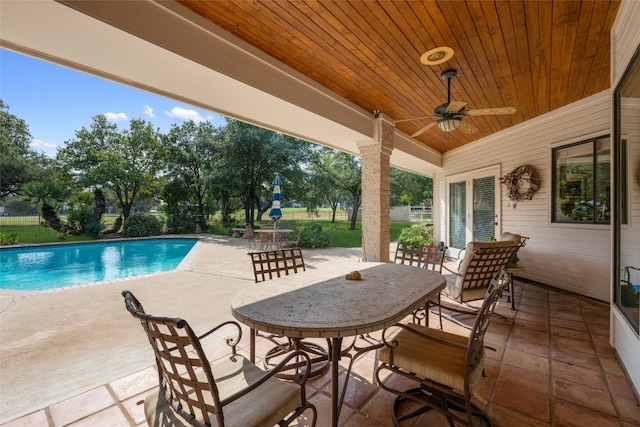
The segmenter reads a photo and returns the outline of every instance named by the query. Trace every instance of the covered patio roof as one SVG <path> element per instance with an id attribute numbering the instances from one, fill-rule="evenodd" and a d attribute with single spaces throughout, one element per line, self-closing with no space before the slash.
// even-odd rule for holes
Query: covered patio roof
<path id="1" fill-rule="evenodd" d="M 267 1 L 118 1 L 47 0 L 35 2 L 2 2 L 0 43 L 2 47 L 198 106 L 231 117 L 355 154 L 357 142 L 373 138 L 374 110 L 397 122 L 391 165 L 428 176 L 440 168 L 443 153 L 531 119 L 609 88 L 609 35 L 620 1 L 367 2 Z M 445 133 L 435 126 L 413 138 L 409 136 L 433 121 L 433 109 L 447 101 L 447 83 L 441 76 L 447 69 L 456 69 L 459 75 L 451 81 L 451 101 L 466 102 L 466 110 L 515 106 L 515 114 L 471 116 L 462 119 L 476 129 L 471 134 L 460 129 Z M 441 46 L 453 48 L 453 58 L 439 65 L 425 65 L 420 60 L 422 53 Z"/>

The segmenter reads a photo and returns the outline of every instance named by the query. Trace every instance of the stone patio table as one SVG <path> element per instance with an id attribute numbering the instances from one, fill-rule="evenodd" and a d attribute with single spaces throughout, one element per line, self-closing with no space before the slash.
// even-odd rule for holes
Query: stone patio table
<path id="1" fill-rule="evenodd" d="M 445 286 L 445 278 L 441 274 L 425 269 L 393 263 L 360 263 L 346 262 L 319 269 L 282 277 L 252 286 L 238 293 L 231 301 L 233 317 L 251 328 L 251 359 L 255 360 L 255 329 L 295 339 L 310 338 L 326 338 L 330 340 L 329 357 L 331 365 L 332 399 L 332 426 L 337 426 L 341 406 L 347 381 L 343 385 L 342 397 L 338 394 L 338 365 L 343 354 L 342 343 L 343 337 L 354 337 L 380 330 L 399 322 L 434 296 Z M 359 280 L 347 280 L 345 275 L 357 269 L 363 277 Z M 380 343 L 367 349 L 380 348 Z"/>

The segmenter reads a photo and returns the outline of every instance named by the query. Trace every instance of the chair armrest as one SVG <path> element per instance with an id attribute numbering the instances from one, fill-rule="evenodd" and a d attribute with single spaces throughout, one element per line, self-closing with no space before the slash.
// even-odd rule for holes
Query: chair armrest
<path id="1" fill-rule="evenodd" d="M 416 338 L 434 342 L 440 344 L 448 346 L 466 350 L 469 346 L 467 344 L 463 344 L 425 334 L 420 331 L 405 324 L 397 323 L 383 330 L 382 338 L 383 344 L 393 350 L 395 348 L 398 346 L 398 342 L 394 338 L 395 335 L 387 338 L 387 331 L 392 328 L 399 328 L 404 330 L 416 336 Z"/>
<path id="2" fill-rule="evenodd" d="M 233 321 L 226 321 L 216 326 L 203 334 L 198 336 L 199 341 L 200 340 L 221 329 L 226 326 L 233 326 L 237 329 L 237 333 L 233 336 L 226 338 L 226 344 L 232 347 L 233 354 L 236 354 L 236 347 L 240 340 L 242 336 L 242 330 L 240 326 L 237 322 Z"/>
<path id="3" fill-rule="evenodd" d="M 297 370 L 298 374 L 292 380 L 301 386 L 301 393 L 305 394 L 305 384 L 311 372 L 311 361 L 309 355 L 302 351 L 298 350 L 288 354 L 284 359 L 270 370 L 265 372 L 260 378 L 249 386 L 238 392 L 220 401 L 222 407 L 248 394 L 273 377 L 293 359 L 296 358 L 301 358 L 305 360 L 295 365 L 302 368 L 303 373 L 299 370 Z"/>
<path id="4" fill-rule="evenodd" d="M 226 321 L 216 326 L 212 329 L 199 336 L 198 335 L 198 340 L 202 340 L 204 338 L 226 326 L 231 325 L 237 327 L 237 335 L 226 338 L 226 344 L 232 348 L 232 353 L 236 355 L 236 347 L 241 339 L 242 335 L 242 330 L 240 326 L 237 322 L 233 321 Z M 166 349 L 169 351 L 174 351 L 178 346 L 173 346 Z"/>
<path id="5" fill-rule="evenodd" d="M 461 274 L 459 272 L 452 270 L 444 265 L 443 263 L 442 268 L 444 269 L 458 277 L 461 277 Z"/>

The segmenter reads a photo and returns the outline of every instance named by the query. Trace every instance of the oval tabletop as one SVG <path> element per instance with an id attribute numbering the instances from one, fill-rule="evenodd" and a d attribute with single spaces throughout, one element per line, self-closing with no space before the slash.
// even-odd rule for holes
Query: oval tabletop
<path id="1" fill-rule="evenodd" d="M 313 270 L 309 270 L 254 285 L 237 294 L 231 301 L 232 313 L 236 319 L 254 329 L 295 338 L 354 336 L 383 329 L 401 320 L 444 288 L 445 278 L 440 274 L 426 269 L 393 263 L 340 263 Z M 354 270 L 359 270 L 362 276 L 360 280 L 347 280 L 345 275 Z"/>

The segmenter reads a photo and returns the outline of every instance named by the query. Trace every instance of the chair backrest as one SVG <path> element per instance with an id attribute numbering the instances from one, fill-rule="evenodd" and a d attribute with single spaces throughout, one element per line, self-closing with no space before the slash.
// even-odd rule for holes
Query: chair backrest
<path id="1" fill-rule="evenodd" d="M 476 242 L 470 242 L 465 249 L 465 256 L 459 268 L 458 275 L 455 288 L 459 295 L 451 295 L 448 288 L 447 292 L 454 298 L 462 302 L 482 299 L 490 285 L 491 281 L 502 269 L 506 268 L 508 263 L 519 248 L 512 240 L 506 241 Z"/>
<path id="2" fill-rule="evenodd" d="M 122 291 L 126 308 L 135 318 L 139 319 L 153 349 L 158 370 L 160 391 L 175 412 L 194 424 L 191 420 L 198 420 L 201 425 L 223 425 L 222 408 L 216 384 L 207 358 L 203 350 L 198 337 L 185 320 L 179 318 L 157 317 L 145 313 L 143 307 L 130 291 Z M 240 326 L 233 322 L 227 322 L 221 325 L 234 325 L 238 330 L 238 339 L 227 341 L 236 355 L 236 345 L 241 335 Z M 212 422 L 212 414 L 217 418 Z"/>
<path id="3" fill-rule="evenodd" d="M 447 247 L 442 245 L 425 245 L 423 248 L 423 268 L 429 269 L 437 272 L 441 273 Z"/>
<path id="4" fill-rule="evenodd" d="M 268 280 L 285 275 L 293 274 L 306 270 L 302 252 L 300 248 L 289 248 L 270 251 L 253 252 L 249 254 L 251 256 L 255 281 L 256 283 Z"/>
<path id="5" fill-rule="evenodd" d="M 421 266 L 422 250 L 424 244 L 416 244 L 408 243 L 403 241 L 399 241 L 397 245 L 395 254 L 394 263 L 401 264 L 413 266 Z"/>
<path id="6" fill-rule="evenodd" d="M 280 237 L 279 233 L 259 233 L 260 247 L 260 251 L 271 251 L 279 247 L 280 247 Z"/>
<path id="7" fill-rule="evenodd" d="M 412 244 L 400 241 L 397 246 L 394 261 L 396 263 L 425 268 L 430 269 L 439 273 L 441 272 L 446 250 L 446 246 L 438 245 L 438 246 L 426 244 Z"/>
<path id="8" fill-rule="evenodd" d="M 500 237 L 498 241 L 511 241 L 515 244 L 520 245 L 521 239 L 522 241 L 522 237 L 521 235 L 508 232 L 503 232 Z"/>
<path id="9" fill-rule="evenodd" d="M 292 232 L 282 236 L 280 241 L 281 247 L 286 248 L 295 248 L 299 247 L 300 237 L 301 237 L 302 229 Z"/>
<path id="10" fill-rule="evenodd" d="M 508 232 L 503 232 L 500 237 L 499 241 L 511 241 L 518 245 L 518 250 L 513 254 L 512 258 L 509 263 L 509 267 L 517 264 L 519 260 L 517 256 L 517 252 L 518 252 L 519 248 L 524 247 L 529 237 L 521 236 L 520 234 L 516 234 Z"/>

